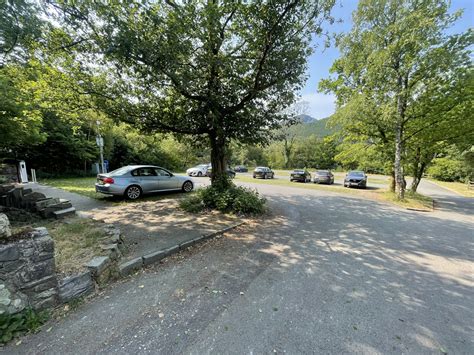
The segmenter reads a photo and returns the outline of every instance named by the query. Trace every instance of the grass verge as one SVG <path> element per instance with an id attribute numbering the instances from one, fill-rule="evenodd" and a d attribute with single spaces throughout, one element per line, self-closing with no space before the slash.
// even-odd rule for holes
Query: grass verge
<path id="1" fill-rule="evenodd" d="M 346 188 L 339 184 L 328 185 L 309 183 L 303 183 L 291 182 L 286 179 L 271 179 L 267 180 L 255 179 L 245 176 L 238 176 L 235 181 L 253 183 L 261 183 L 269 185 L 285 186 L 315 190 L 327 191 L 339 193 L 347 195 L 360 196 L 365 198 L 393 204 L 405 208 L 417 209 L 431 211 L 433 204 L 433 199 L 423 195 L 407 191 L 404 200 L 398 200 L 394 193 L 390 192 L 385 189 L 380 188 L 366 189 L 360 189 Z"/>
<path id="2" fill-rule="evenodd" d="M 468 188 L 468 184 L 459 182 L 447 182 L 429 179 L 426 179 L 429 181 L 442 187 L 444 187 L 457 193 L 465 197 L 467 197 L 474 198 L 474 189 L 470 189 Z"/>
<path id="3" fill-rule="evenodd" d="M 92 198 L 99 199 L 105 199 L 109 198 L 107 195 L 101 194 L 95 192 L 95 187 L 96 177 L 78 177 L 76 178 L 47 179 L 41 179 L 40 183 L 51 186 L 63 189 L 64 190 L 82 195 Z"/>
<path id="4" fill-rule="evenodd" d="M 43 226 L 47 228 L 55 243 L 55 258 L 57 271 L 64 275 L 80 271 L 85 263 L 95 256 L 100 255 L 102 251 L 100 245 L 108 238 L 103 227 L 102 223 L 89 219 L 80 218 L 76 217 L 65 220 L 43 220 L 28 224 L 12 223 L 12 233 L 19 233 L 26 228 Z"/>
<path id="5" fill-rule="evenodd" d="M 394 204 L 405 208 L 412 209 L 427 211 L 433 211 L 433 199 L 427 196 L 416 193 L 411 192 L 406 190 L 405 197 L 402 201 L 398 199 L 395 193 L 388 191 L 384 191 L 380 193 L 381 199 L 390 202 Z"/>

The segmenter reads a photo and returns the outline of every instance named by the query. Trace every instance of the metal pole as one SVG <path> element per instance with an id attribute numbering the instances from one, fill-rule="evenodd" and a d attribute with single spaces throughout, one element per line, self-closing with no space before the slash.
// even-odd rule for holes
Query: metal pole
<path id="1" fill-rule="evenodd" d="M 106 173 L 105 169 L 103 153 L 103 139 L 99 132 L 99 138 L 100 144 L 99 149 L 100 147 L 100 155 L 101 167 L 101 171 L 102 173 Z"/>
<path id="2" fill-rule="evenodd" d="M 103 153 L 103 139 L 100 133 L 100 121 L 98 120 L 96 121 L 97 127 L 97 143 L 99 147 L 100 151 L 100 161 L 101 173 L 105 173 L 106 172 L 105 169 Z"/>

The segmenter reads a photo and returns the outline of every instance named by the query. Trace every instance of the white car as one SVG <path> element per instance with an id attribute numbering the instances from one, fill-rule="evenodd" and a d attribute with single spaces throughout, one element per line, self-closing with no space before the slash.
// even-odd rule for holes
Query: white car
<path id="1" fill-rule="evenodd" d="M 189 176 L 193 176 L 197 177 L 206 176 L 207 171 L 211 164 L 201 164 L 194 167 L 187 169 L 186 174 Z"/>

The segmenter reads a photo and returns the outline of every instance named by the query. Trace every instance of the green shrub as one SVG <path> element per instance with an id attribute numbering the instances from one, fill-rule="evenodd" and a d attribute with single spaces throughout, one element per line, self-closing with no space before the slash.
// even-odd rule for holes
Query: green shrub
<path id="1" fill-rule="evenodd" d="M 433 160 L 432 164 L 427 171 L 428 175 L 435 179 L 443 181 L 458 181 L 464 178 L 466 174 L 466 169 L 464 165 L 461 161 L 448 158 L 437 158 Z"/>
<path id="2" fill-rule="evenodd" d="M 0 314 L 0 343 L 6 343 L 14 338 L 19 336 L 27 332 L 36 332 L 42 324 L 44 324 L 48 320 L 49 316 L 47 312 L 36 312 L 30 309 L 26 309 L 21 312 L 12 315 L 8 314 Z"/>
<path id="3" fill-rule="evenodd" d="M 232 185 L 229 188 L 222 190 L 212 186 L 198 190 L 197 192 L 185 199 L 180 203 L 180 207 L 188 212 L 195 213 L 208 209 L 209 210 L 218 210 L 225 213 L 232 213 L 250 215 L 258 215 L 264 213 L 266 200 L 260 197 L 257 191 L 243 187 Z"/>

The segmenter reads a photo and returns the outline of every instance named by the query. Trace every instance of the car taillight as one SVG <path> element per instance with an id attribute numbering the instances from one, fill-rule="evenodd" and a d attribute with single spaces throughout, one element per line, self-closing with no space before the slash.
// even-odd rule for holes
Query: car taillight
<path id="1" fill-rule="evenodd" d="M 112 184 L 114 183 L 114 179 L 110 177 L 107 177 L 103 179 L 104 184 L 105 183 Z"/>

